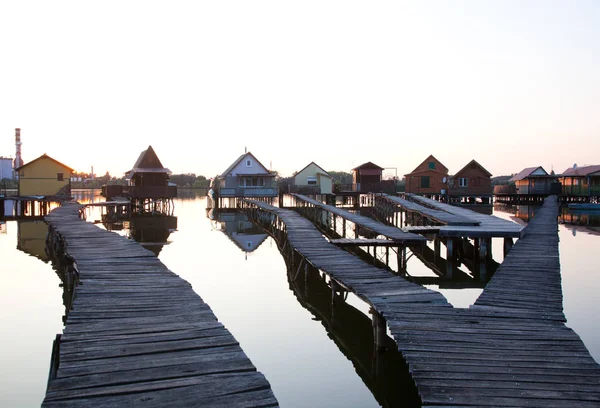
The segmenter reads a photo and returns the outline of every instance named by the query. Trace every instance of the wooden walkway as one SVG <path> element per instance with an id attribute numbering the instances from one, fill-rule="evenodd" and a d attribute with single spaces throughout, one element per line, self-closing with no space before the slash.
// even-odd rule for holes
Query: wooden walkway
<path id="1" fill-rule="evenodd" d="M 427 240 L 420 235 L 404 231 L 395 227 L 386 225 L 380 222 L 368 217 L 353 213 L 347 210 L 341 209 L 334 206 L 328 205 L 300 194 L 292 194 L 292 196 L 299 200 L 301 205 L 310 205 L 321 209 L 352 222 L 358 226 L 372 231 L 398 243 L 422 243 Z"/>
<path id="2" fill-rule="evenodd" d="M 424 406 L 535 407 L 600 407 L 600 367 L 592 358 L 577 334 L 565 326 L 560 289 L 560 267 L 558 259 L 557 217 L 558 207 L 555 199 L 548 200 L 527 229 L 526 234 L 513 248 L 475 305 L 468 309 L 455 309 L 439 294 L 390 273 L 367 264 L 329 243 L 309 222 L 294 211 L 277 208 L 261 202 L 246 200 L 242 204 L 254 219 L 261 219 L 260 213 L 275 214 L 266 218 L 286 234 L 289 244 L 311 264 L 327 273 L 346 289 L 355 293 L 383 317 L 408 365 Z"/>
<path id="3" fill-rule="evenodd" d="M 490 215 L 483 214 L 464 208 L 443 203 L 414 194 L 405 194 L 411 201 L 398 197 L 383 194 L 382 197 L 396 204 L 408 211 L 419 213 L 428 218 L 438 221 L 444 225 L 440 227 L 439 235 L 445 237 L 468 237 L 472 238 L 491 237 L 518 238 L 522 236 L 523 227 L 519 224 Z M 462 220 L 470 220 L 470 225 L 466 222 L 461 223 L 451 222 L 452 217 L 457 217 Z"/>
<path id="4" fill-rule="evenodd" d="M 55 377 L 50 379 L 42 407 L 105 407 L 128 406 L 159 407 L 255 407 L 278 406 L 266 377 L 258 372 L 229 331 L 218 321 L 208 305 L 193 291 L 190 284 L 172 272 L 150 252 L 134 241 L 101 229 L 78 218 L 80 205 L 68 204 L 51 212 L 46 219 L 64 241 L 66 255 L 74 261 L 81 277 L 72 309 L 69 313 L 60 342 L 59 364 Z"/>

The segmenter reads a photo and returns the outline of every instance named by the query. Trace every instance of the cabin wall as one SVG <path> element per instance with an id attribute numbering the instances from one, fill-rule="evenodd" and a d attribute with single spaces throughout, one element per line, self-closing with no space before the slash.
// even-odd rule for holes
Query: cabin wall
<path id="1" fill-rule="evenodd" d="M 23 168 L 19 172 L 19 195 L 24 196 L 54 196 L 64 191 L 70 196 L 70 185 L 71 171 L 52 160 L 43 158 Z M 62 180 L 60 180 L 60 175 L 62 175 Z"/>
<path id="2" fill-rule="evenodd" d="M 491 185 L 491 178 L 477 166 L 474 168 L 468 168 L 456 174 L 453 180 L 453 185 L 449 190 L 451 196 L 488 196 L 493 194 L 493 189 Z M 460 184 L 460 179 L 467 179 L 467 186 L 461 186 Z"/>
<path id="3" fill-rule="evenodd" d="M 319 175 L 318 178 L 318 182 L 320 186 L 321 195 L 322 194 L 332 194 L 333 186 L 333 181 L 332 177 L 330 177 L 323 175 Z"/>
<path id="4" fill-rule="evenodd" d="M 417 174 L 413 173 L 406 175 L 406 193 L 423 194 L 441 194 L 442 191 L 447 192 L 448 186 L 443 180 L 448 175 L 442 174 L 434 170 L 428 170 Z M 424 187 L 424 177 L 429 177 L 429 187 Z"/>

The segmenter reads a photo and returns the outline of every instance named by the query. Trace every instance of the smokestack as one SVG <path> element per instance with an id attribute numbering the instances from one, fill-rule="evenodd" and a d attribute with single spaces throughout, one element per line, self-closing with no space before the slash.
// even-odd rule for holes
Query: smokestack
<path id="1" fill-rule="evenodd" d="M 23 163 L 21 155 L 21 148 L 22 142 L 21 144 L 20 128 L 16 128 L 15 131 L 15 137 L 16 151 L 14 163 L 14 168 L 22 167 Z"/>

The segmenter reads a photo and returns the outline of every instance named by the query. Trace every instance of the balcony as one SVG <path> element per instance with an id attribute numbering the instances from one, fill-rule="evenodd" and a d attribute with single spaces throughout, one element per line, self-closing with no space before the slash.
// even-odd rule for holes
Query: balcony
<path id="1" fill-rule="evenodd" d="M 110 185 L 104 185 L 102 188 L 102 195 L 107 198 L 117 197 L 132 198 L 172 198 L 177 197 L 177 186 L 132 186 Z"/>
<path id="2" fill-rule="evenodd" d="M 231 188 L 221 187 L 219 191 L 220 197 L 276 197 L 278 194 L 278 187 L 251 187 L 235 187 Z"/>

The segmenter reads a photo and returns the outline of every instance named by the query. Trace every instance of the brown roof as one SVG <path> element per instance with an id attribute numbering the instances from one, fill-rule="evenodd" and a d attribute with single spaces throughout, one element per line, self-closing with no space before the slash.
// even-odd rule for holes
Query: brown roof
<path id="1" fill-rule="evenodd" d="M 171 173 L 169 169 L 163 167 L 163 166 L 151 145 L 146 150 L 142 151 L 134 165 L 132 169 L 126 173 L 129 173 L 128 177 L 132 177 L 136 173 Z"/>
<path id="2" fill-rule="evenodd" d="M 522 180 L 528 177 L 534 172 L 539 169 L 541 169 L 545 172 L 547 177 L 548 174 L 542 166 L 539 166 L 535 167 L 531 167 L 523 169 L 522 171 L 516 174 L 510 179 L 509 178 L 509 182 L 518 181 Z"/>
<path id="3" fill-rule="evenodd" d="M 411 173 L 405 174 L 405 176 L 408 175 L 412 174 L 417 172 L 417 169 L 427 162 L 434 161 L 438 163 L 445 169 L 445 173 L 448 173 L 448 168 L 444 165 L 436 158 L 432 155 L 429 155 L 426 159 L 417 166 Z M 444 174 L 444 172 L 437 169 L 431 169 L 438 172 Z"/>
<path id="4" fill-rule="evenodd" d="M 34 163 L 39 160 L 44 159 L 48 159 L 58 164 L 72 172 L 76 171 L 75 170 L 56 160 L 44 153 L 43 155 L 19 167 L 14 170 L 19 170 L 24 168 Z"/>
<path id="5" fill-rule="evenodd" d="M 493 175 L 488 171 L 476 161 L 474 159 L 472 160 L 460 170 L 455 174 L 459 174 L 464 170 L 465 170 L 473 164 L 474 164 L 482 170 L 487 176 L 491 177 Z"/>
<path id="6" fill-rule="evenodd" d="M 591 166 L 586 166 L 571 168 L 566 169 L 561 175 L 562 176 L 585 176 L 589 175 L 593 173 L 600 172 L 600 165 L 589 165 Z"/>
<path id="7" fill-rule="evenodd" d="M 365 168 L 366 169 L 379 169 L 383 170 L 385 169 L 371 162 L 367 162 L 362 164 L 361 165 L 354 168 L 351 170 L 357 170 Z"/>

